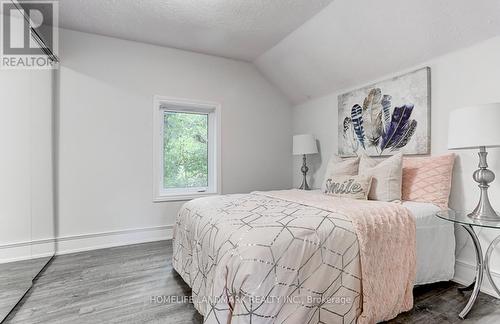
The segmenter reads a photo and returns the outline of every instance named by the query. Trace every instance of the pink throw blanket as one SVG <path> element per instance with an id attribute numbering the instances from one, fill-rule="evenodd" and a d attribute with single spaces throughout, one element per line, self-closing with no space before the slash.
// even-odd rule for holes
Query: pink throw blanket
<path id="1" fill-rule="evenodd" d="M 360 254 L 362 281 L 362 313 L 359 317 L 357 323 L 372 323 L 392 319 L 402 312 L 410 310 L 413 306 L 413 289 L 416 273 L 416 227 L 414 218 L 406 208 L 395 203 L 336 198 L 321 194 L 299 190 L 287 190 L 283 191 L 259 192 L 259 194 L 312 206 L 347 216 L 353 224 L 358 238 Z"/>

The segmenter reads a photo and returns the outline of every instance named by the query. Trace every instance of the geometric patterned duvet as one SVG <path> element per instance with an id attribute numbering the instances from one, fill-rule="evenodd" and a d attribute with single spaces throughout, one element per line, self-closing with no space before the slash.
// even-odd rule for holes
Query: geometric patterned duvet
<path id="1" fill-rule="evenodd" d="M 257 193 L 219 196 L 203 198 L 186 203 L 180 211 L 175 224 L 173 246 L 173 266 L 187 284 L 191 287 L 194 306 L 204 317 L 204 323 L 354 323 L 361 312 L 361 279 L 358 241 L 352 223 L 346 216 L 314 207 L 267 196 Z"/>

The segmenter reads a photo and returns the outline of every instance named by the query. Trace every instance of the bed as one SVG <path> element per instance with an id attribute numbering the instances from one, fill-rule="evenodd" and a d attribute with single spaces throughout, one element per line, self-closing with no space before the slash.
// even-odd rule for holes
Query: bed
<path id="1" fill-rule="evenodd" d="M 415 284 L 420 285 L 433 283 L 441 281 L 448 281 L 452 279 L 454 275 L 455 257 L 455 242 L 454 227 L 451 222 L 447 222 L 435 216 L 436 212 L 441 209 L 437 206 L 431 203 L 413 202 L 406 201 L 401 204 L 408 209 L 416 220 L 416 261 L 417 267 Z"/>
<path id="2" fill-rule="evenodd" d="M 193 304 L 204 317 L 205 323 L 371 323 L 390 319 L 413 307 L 412 289 L 415 284 L 422 284 L 451 279 L 453 275 L 455 242 L 452 225 L 442 222 L 433 215 L 440 208 L 431 204 L 410 202 L 396 203 L 364 201 L 328 197 L 318 192 L 282 191 L 208 197 L 194 200 L 185 204 L 179 212 L 174 229 L 173 252 L 173 267 L 192 289 Z"/>

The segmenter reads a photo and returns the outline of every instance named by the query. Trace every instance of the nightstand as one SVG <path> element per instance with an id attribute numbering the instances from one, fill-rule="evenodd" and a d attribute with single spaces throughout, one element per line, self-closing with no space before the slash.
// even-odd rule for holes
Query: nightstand
<path id="1" fill-rule="evenodd" d="M 474 282 L 467 287 L 459 288 L 462 291 L 472 290 L 472 294 L 468 302 L 458 316 L 463 320 L 474 304 L 479 293 L 483 278 L 485 273 L 496 293 L 500 296 L 500 291 L 492 279 L 489 265 L 492 252 L 496 246 L 500 241 L 500 235 L 495 238 L 489 245 L 484 258 L 479 240 L 474 230 L 474 227 L 480 227 L 496 229 L 500 229 L 500 222 L 482 221 L 470 218 L 467 216 L 468 212 L 459 212 L 451 210 L 437 212 L 436 216 L 447 221 L 459 224 L 470 234 L 474 244 L 476 255 L 476 272 Z"/>

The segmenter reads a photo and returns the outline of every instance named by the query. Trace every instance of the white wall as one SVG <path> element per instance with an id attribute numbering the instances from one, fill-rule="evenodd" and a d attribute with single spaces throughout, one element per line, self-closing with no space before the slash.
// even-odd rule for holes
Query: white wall
<path id="1" fill-rule="evenodd" d="M 288 103 L 260 74 L 252 64 L 222 58 L 66 30 L 62 30 L 60 36 L 61 51 L 59 121 L 58 175 L 60 252 L 166 238 L 170 236 L 177 211 L 183 202 L 152 203 L 152 137 L 153 95 L 159 95 L 216 102 L 222 104 L 222 190 L 224 194 L 260 190 L 287 188 L 291 186 L 291 136 L 292 112 Z"/>
<path id="2" fill-rule="evenodd" d="M 54 95 L 53 90 L 54 70 L 16 69 L 1 69 L 0 74 L 0 146 L 1 150 L 0 171 L 0 263 L 51 256 L 55 253 L 54 235 L 55 229 L 53 203 L 53 126 L 52 121 Z M 16 29 L 14 39 L 23 37 L 23 29 Z M 10 16 L 19 23 L 23 24 L 20 17 Z M 34 269 L 33 275 L 41 269 Z M 39 56 L 44 54 L 39 50 Z"/>
<path id="3" fill-rule="evenodd" d="M 0 121 L 0 142 L 2 149 L 2 159 L 0 159 L 0 173 L 2 180 L 0 184 L 0 195 L 2 199 L 0 206 L 0 218 L 2 222 L 0 229 L 0 245 L 31 241 L 31 208 L 30 204 L 31 188 L 31 174 L 30 169 L 31 165 L 30 142 L 30 96 L 25 94 L 31 92 L 31 71 L 7 70 L 0 73 L 0 97 L 2 101 L 2 117 Z M 14 257 L 3 248 L 1 256 L 4 261 Z"/>
<path id="4" fill-rule="evenodd" d="M 432 98 L 431 129 L 431 150 L 433 155 L 447 152 L 448 113 L 458 107 L 481 103 L 500 102 L 500 36 L 474 46 L 429 61 L 418 66 L 410 67 L 407 72 L 426 65 L 431 67 L 431 94 Z M 294 107 L 293 124 L 294 133 L 311 133 L 317 135 L 321 148 L 321 154 L 311 159 L 312 185 L 319 188 L 330 153 L 337 152 L 337 95 L 351 89 L 343 89 L 324 97 L 319 98 Z M 478 187 L 471 177 L 478 164 L 476 152 L 472 151 L 455 151 L 459 156 L 455 167 L 450 205 L 454 210 L 472 210 L 478 199 Z M 457 256 L 456 281 L 465 282 L 473 279 L 474 252 L 471 241 L 462 229 L 457 229 Z M 490 149 L 488 157 L 490 168 L 500 175 L 500 149 Z M 496 180 L 490 188 L 490 197 L 494 206 L 500 211 L 500 180 Z M 482 229 L 479 235 L 485 251 L 489 243 L 500 232 L 492 230 Z M 500 280 L 500 248 L 493 253 L 492 269 L 495 273 L 496 280 Z M 299 158 L 294 158 L 294 185 L 298 185 L 300 181 L 299 169 L 300 165 Z M 407 71 L 394 71 L 393 75 L 381 76 L 381 80 L 391 76 L 401 74 Z M 485 292 L 492 292 L 488 284 L 483 285 Z"/>
<path id="5" fill-rule="evenodd" d="M 54 250 L 53 184 L 52 144 L 53 70 L 1 70 L 0 75 L 0 113 L 0 144 L 2 156 L 0 160 L 0 229 L 0 263 L 52 255 Z"/>

